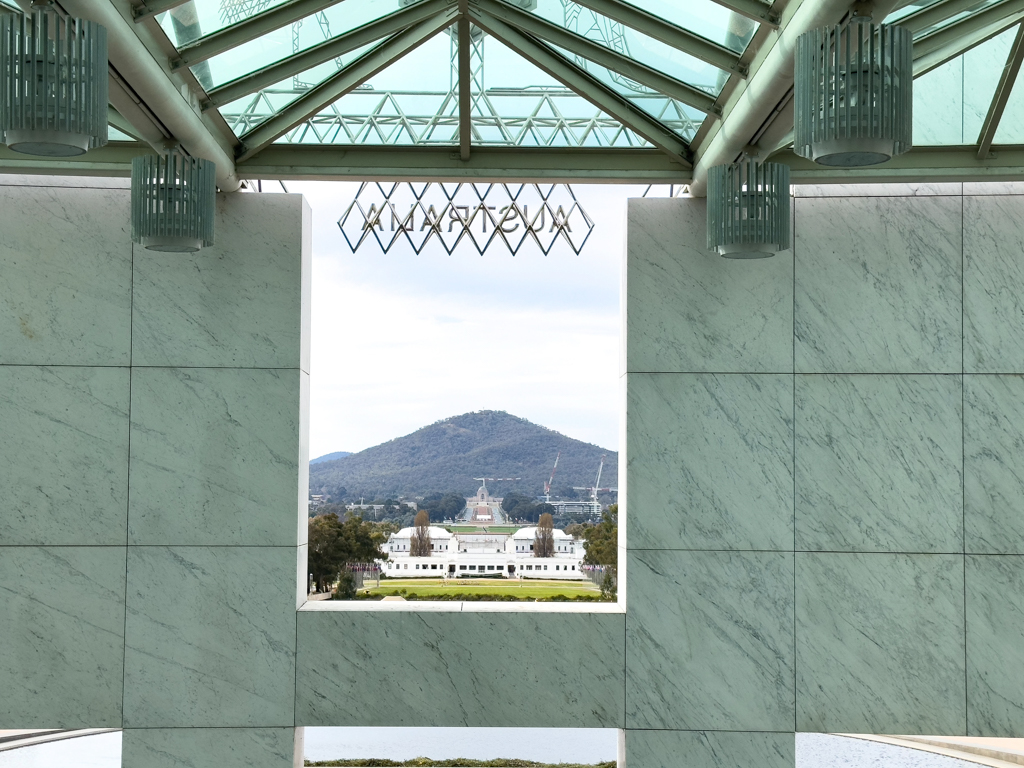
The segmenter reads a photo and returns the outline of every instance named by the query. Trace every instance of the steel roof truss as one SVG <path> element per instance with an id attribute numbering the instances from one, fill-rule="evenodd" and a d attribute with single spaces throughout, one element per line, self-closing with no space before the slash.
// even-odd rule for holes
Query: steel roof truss
<path id="1" fill-rule="evenodd" d="M 978 158 L 982 160 L 988 156 L 995 135 L 1009 98 L 1017 79 L 1024 57 L 1024 23 L 1018 29 L 987 114 L 978 141 Z"/>
<path id="2" fill-rule="evenodd" d="M 357 59 L 289 104 L 274 116 L 241 137 L 241 146 L 236 158 L 241 162 L 251 157 L 289 131 L 315 115 L 321 110 L 339 99 L 379 72 L 451 25 L 455 21 L 447 16 L 438 16 L 406 29 Z"/>
<path id="3" fill-rule="evenodd" d="M 472 0 L 473 4 L 492 16 L 608 69 L 614 71 L 663 94 L 708 114 L 720 114 L 713 97 L 704 91 L 668 76 L 612 49 L 594 42 L 561 26 L 514 7 L 500 0 Z"/>
<path id="4" fill-rule="evenodd" d="M 685 141 L 672 131 L 567 59 L 518 29 L 510 26 L 484 12 L 478 7 L 470 6 L 470 15 L 474 23 L 595 106 L 613 117 L 629 129 L 647 140 L 679 162 L 690 166 L 690 151 Z"/>

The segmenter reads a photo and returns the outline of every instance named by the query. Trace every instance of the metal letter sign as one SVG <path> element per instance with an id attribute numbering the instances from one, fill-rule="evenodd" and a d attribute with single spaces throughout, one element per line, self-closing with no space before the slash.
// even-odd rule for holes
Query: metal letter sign
<path id="1" fill-rule="evenodd" d="M 502 184 L 395 183 L 391 184 L 363 183 L 352 203 L 337 223 L 353 253 L 372 235 L 385 254 L 403 237 L 418 255 L 432 238 L 438 240 L 449 255 L 467 237 L 481 256 L 497 236 L 514 255 L 529 238 L 547 256 L 560 236 L 579 255 L 594 226 L 568 185 Z"/>

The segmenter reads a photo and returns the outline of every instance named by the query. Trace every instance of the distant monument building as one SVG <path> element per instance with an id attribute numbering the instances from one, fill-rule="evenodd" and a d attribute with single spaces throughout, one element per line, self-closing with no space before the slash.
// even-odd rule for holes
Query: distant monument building
<path id="1" fill-rule="evenodd" d="M 466 506 L 457 518 L 459 522 L 478 525 L 498 525 L 508 523 L 504 512 L 501 508 L 502 498 L 497 498 L 490 496 L 484 480 L 476 495 L 466 499 Z"/>
<path id="2" fill-rule="evenodd" d="M 553 529 L 554 551 L 552 557 L 534 557 L 534 543 L 537 533 L 536 526 L 524 527 L 512 534 L 485 532 L 467 532 L 453 533 L 442 527 L 431 525 L 429 529 L 431 551 L 429 556 L 410 556 L 414 527 L 405 528 L 391 535 L 382 548 L 381 571 L 388 576 L 404 578 L 411 577 L 456 577 L 500 576 L 507 578 L 559 579 L 580 580 L 586 578 L 582 568 L 585 551 L 585 542 L 578 540 L 558 529 Z"/>

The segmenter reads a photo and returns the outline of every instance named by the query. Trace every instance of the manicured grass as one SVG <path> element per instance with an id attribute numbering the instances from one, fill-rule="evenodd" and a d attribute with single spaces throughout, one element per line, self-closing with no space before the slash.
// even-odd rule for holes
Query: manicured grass
<path id="1" fill-rule="evenodd" d="M 438 579 L 390 579 L 382 580 L 380 589 L 375 587 L 360 592 L 374 596 L 390 595 L 405 590 L 402 596 L 434 597 L 449 594 L 489 595 L 493 596 L 508 595 L 519 598 L 542 598 L 560 595 L 570 598 L 580 596 L 600 596 L 600 589 L 590 581 L 522 580 L 511 580 L 465 579 L 450 579 L 446 584 Z"/>
<path id="2" fill-rule="evenodd" d="M 369 768 L 385 767 L 408 768 L 615 768 L 615 762 L 582 765 L 565 763 L 551 764 L 515 759 L 475 760 L 462 758 L 443 760 L 431 760 L 427 758 L 416 758 L 406 761 L 398 761 L 375 758 L 369 759 L 344 759 L 325 761 L 305 761 L 305 766 L 342 767 L 365 766 Z"/>
<path id="3" fill-rule="evenodd" d="M 487 533 L 504 534 L 511 534 L 526 526 L 522 525 L 492 525 L 484 526 L 462 525 L 450 525 L 445 527 L 451 532 L 458 533 L 474 533 L 472 532 L 484 533 L 483 527 L 487 528 Z"/>

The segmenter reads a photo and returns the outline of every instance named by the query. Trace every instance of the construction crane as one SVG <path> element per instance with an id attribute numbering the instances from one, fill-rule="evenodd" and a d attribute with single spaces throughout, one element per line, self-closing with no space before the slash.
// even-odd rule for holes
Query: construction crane
<path id="1" fill-rule="evenodd" d="M 550 492 L 557 468 L 557 465 L 561 454 L 558 451 L 554 464 L 550 478 L 544 485 L 544 492 L 543 496 L 545 504 L 550 502 Z"/>
<path id="2" fill-rule="evenodd" d="M 601 514 L 601 506 L 597 496 L 601 492 L 617 492 L 618 489 L 609 487 L 603 488 L 600 487 L 600 481 L 604 463 L 606 456 L 602 455 L 600 461 L 596 480 L 593 487 L 574 487 L 574 490 L 587 491 L 591 494 L 592 514 L 595 518 Z"/>

